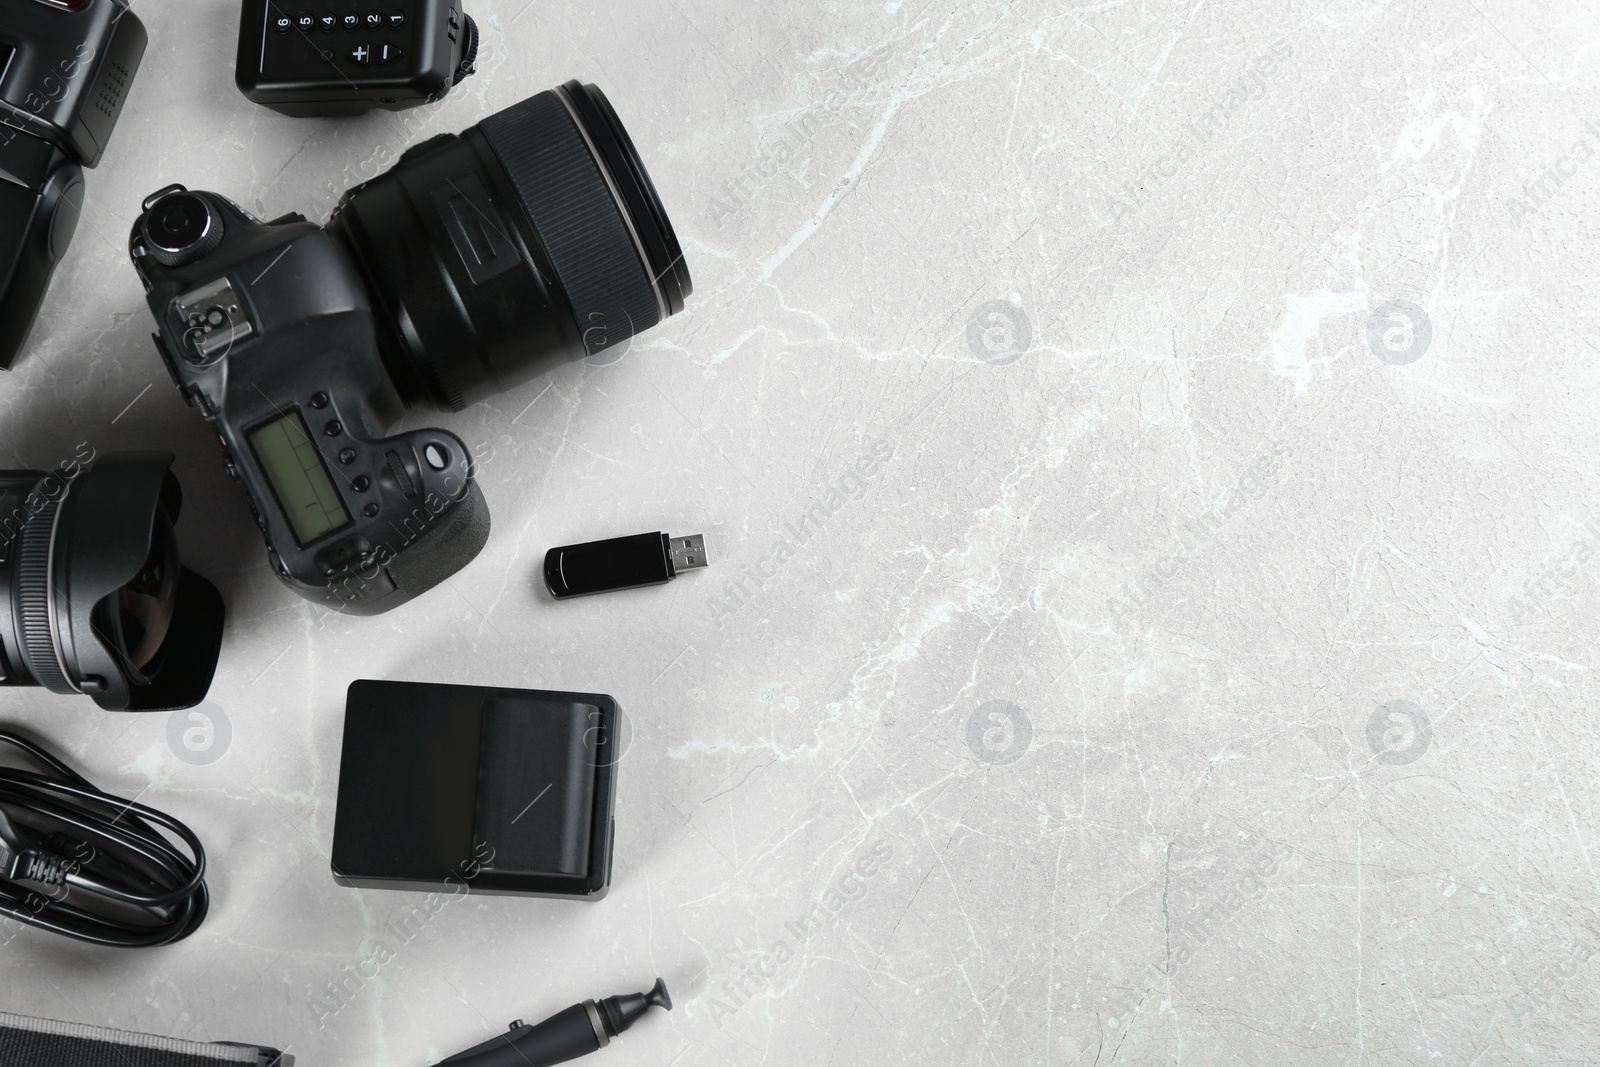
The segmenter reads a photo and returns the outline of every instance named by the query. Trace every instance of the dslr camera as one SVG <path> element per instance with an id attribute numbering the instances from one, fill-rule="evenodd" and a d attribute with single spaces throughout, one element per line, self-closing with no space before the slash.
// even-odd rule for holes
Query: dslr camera
<path id="1" fill-rule="evenodd" d="M 155 342 L 179 391 L 216 430 L 227 470 L 245 489 L 277 576 L 301 595 L 351 614 L 373 615 L 402 604 L 462 569 L 483 547 L 491 525 L 467 444 L 447 429 L 430 428 L 389 435 L 387 430 L 411 407 L 456 411 L 562 363 L 607 349 L 681 311 L 693 287 L 673 228 L 630 137 L 599 87 L 572 81 L 512 106 L 458 135 L 440 135 L 408 149 L 391 170 L 345 193 L 325 228 L 292 214 L 263 223 L 221 195 L 171 185 L 147 198 L 131 232 L 130 254 L 159 327 Z"/>
<path id="2" fill-rule="evenodd" d="M 10 368 L 31 330 L 57 263 L 64 257 L 78 225 L 84 194 L 83 169 L 97 166 L 116 124 L 127 92 L 148 42 L 145 28 L 123 0 L 0 0 L 0 368 Z"/>

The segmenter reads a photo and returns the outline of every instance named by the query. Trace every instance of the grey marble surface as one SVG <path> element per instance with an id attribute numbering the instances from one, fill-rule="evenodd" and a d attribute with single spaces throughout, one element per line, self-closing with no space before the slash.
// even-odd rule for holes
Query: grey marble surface
<path id="1" fill-rule="evenodd" d="M 189 500 L 179 532 L 189 558 L 225 590 L 230 613 L 222 666 L 203 711 L 217 730 L 207 764 L 171 741 L 189 722 L 102 714 L 83 701 L 8 689 L 4 716 L 53 737 L 94 780 L 188 819 L 210 848 L 214 912 L 191 940 L 159 951 L 104 953 L 24 931 L 0 947 L 0 1008 L 195 1038 L 287 1043 L 303 1065 L 422 1066 L 523 1019 L 666 977 L 678 1005 L 600 1052 L 596 1065 L 1578 1064 L 1600 1062 L 1594 670 L 1600 509 L 1597 348 L 1600 14 L 1576 0 L 828 4 L 469 2 L 487 39 L 480 73 L 437 108 L 344 121 L 290 121 L 250 105 L 233 88 L 234 2 L 139 0 L 153 43 L 27 356 L 0 383 L 0 464 L 50 466 L 78 446 L 171 448 Z M 452 130 L 575 75 L 602 84 L 632 131 L 677 226 L 698 286 L 687 310 L 615 358 L 577 364 L 454 416 L 412 415 L 493 450 L 480 475 L 496 524 L 483 555 L 438 591 L 379 619 L 340 619 L 298 600 L 270 576 L 248 510 L 154 355 L 140 288 L 120 249 L 141 197 L 170 181 L 219 190 L 261 214 L 320 213 L 413 141 Z M 413 937 L 393 932 L 424 897 L 337 888 L 328 874 L 344 687 L 361 676 L 611 692 L 631 713 L 634 738 L 621 766 L 614 889 L 599 905 L 472 896 L 439 909 Z M 707 535 L 714 566 L 666 586 L 557 605 L 538 588 L 538 561 L 552 544 L 652 529 Z"/>

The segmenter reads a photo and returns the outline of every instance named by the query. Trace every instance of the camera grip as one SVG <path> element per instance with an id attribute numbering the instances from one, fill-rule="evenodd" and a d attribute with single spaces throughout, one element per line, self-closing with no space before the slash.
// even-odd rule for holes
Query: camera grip
<path id="1" fill-rule="evenodd" d="M 473 480 L 464 496 L 422 534 L 394 556 L 387 569 L 402 601 L 417 596 L 457 573 L 475 558 L 487 542 L 491 524 L 489 508 L 477 482 Z"/>

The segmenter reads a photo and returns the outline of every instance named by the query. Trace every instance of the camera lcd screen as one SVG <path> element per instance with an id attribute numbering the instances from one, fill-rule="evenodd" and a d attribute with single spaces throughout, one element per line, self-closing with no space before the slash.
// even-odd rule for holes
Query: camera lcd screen
<path id="1" fill-rule="evenodd" d="M 249 441 L 301 546 L 350 523 L 350 516 L 339 498 L 301 417 L 296 411 L 259 427 L 249 434 Z"/>

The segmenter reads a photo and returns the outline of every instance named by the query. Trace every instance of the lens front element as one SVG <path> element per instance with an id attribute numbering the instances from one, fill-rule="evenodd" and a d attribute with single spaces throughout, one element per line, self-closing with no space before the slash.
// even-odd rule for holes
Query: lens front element
<path id="1" fill-rule="evenodd" d="M 175 613 L 179 575 L 181 571 L 175 534 L 169 518 L 163 510 L 157 516 L 152 535 L 150 554 L 140 572 L 124 586 L 103 601 L 95 627 L 97 633 L 125 657 L 130 667 L 141 672 L 150 667 L 163 647 Z"/>

